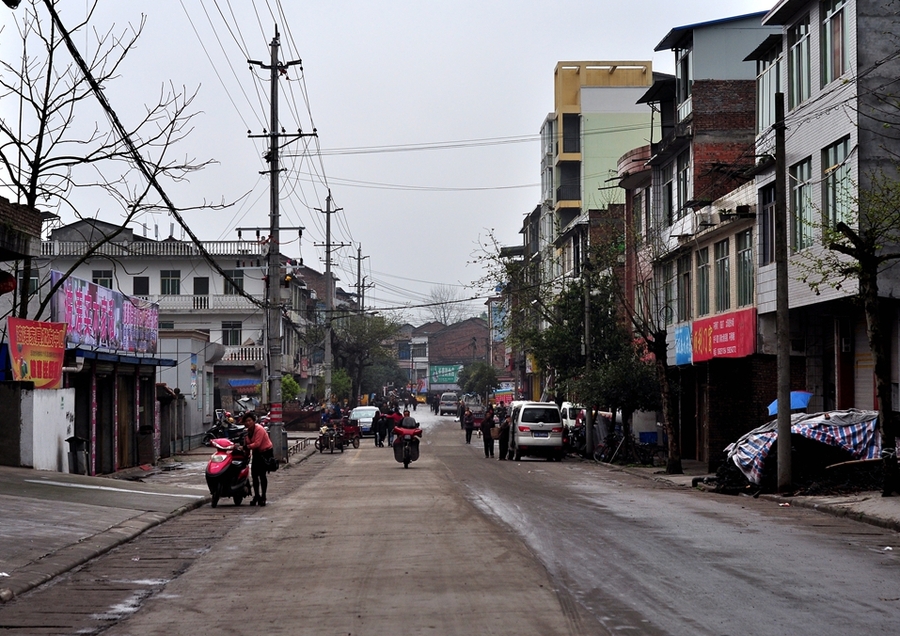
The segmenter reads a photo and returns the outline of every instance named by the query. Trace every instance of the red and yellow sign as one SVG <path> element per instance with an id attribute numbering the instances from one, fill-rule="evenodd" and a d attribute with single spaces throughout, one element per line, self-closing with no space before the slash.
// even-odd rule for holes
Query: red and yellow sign
<path id="1" fill-rule="evenodd" d="M 46 389 L 60 388 L 62 381 L 62 372 L 65 347 L 66 324 L 60 323 L 40 322 L 10 317 L 7 322 L 9 331 L 10 355 L 13 379 L 17 381 L 34 381 L 35 388 Z"/>
<path id="2" fill-rule="evenodd" d="M 699 362 L 717 358 L 738 358 L 753 354 L 756 350 L 756 308 L 752 308 L 693 322 L 691 338 L 693 362 Z"/>

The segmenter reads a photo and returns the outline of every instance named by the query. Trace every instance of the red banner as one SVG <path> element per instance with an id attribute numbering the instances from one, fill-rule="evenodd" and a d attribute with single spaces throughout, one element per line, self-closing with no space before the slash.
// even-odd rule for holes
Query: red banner
<path id="1" fill-rule="evenodd" d="M 756 308 L 743 310 L 693 322 L 691 338 L 693 363 L 718 358 L 734 358 L 745 357 L 756 352 Z"/>
<path id="2" fill-rule="evenodd" d="M 10 317 L 7 322 L 9 331 L 10 353 L 13 379 L 17 381 L 33 381 L 36 388 L 45 389 L 61 388 L 63 362 L 65 347 L 66 324 L 62 323 L 39 322 Z"/>

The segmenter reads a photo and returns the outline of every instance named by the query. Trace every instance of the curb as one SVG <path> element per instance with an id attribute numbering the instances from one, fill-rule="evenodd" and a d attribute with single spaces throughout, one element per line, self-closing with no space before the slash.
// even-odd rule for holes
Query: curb
<path id="1" fill-rule="evenodd" d="M 207 494 L 168 513 L 153 513 L 147 512 L 126 520 L 99 533 L 85 538 L 78 542 L 62 548 L 38 561 L 33 562 L 12 575 L 0 590 L 0 603 L 6 603 L 21 595 L 106 553 L 121 545 L 125 544 L 149 530 L 174 518 L 181 516 L 210 502 L 212 498 Z M 314 446 L 310 445 L 307 449 L 294 455 L 280 469 L 285 470 L 306 460 L 316 452 Z M 126 474 L 118 478 L 127 478 Z"/>

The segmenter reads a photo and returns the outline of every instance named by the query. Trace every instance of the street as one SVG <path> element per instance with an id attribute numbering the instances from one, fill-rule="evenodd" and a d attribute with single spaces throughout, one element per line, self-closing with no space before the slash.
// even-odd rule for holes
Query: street
<path id="1" fill-rule="evenodd" d="M 468 447 L 453 417 L 432 415 L 423 408 L 414 413 L 425 429 L 420 459 L 407 470 L 368 438 L 358 450 L 318 455 L 271 475 L 268 507 L 204 506 L 156 527 L 131 542 L 0 607 L 0 629 L 12 634 L 68 634 L 159 635 L 207 633 L 244 634 L 612 634 L 627 631 L 641 635 L 894 634 L 900 615 L 897 533 L 762 499 L 725 497 L 671 486 L 582 460 L 501 462 L 484 458 L 479 438 Z"/>

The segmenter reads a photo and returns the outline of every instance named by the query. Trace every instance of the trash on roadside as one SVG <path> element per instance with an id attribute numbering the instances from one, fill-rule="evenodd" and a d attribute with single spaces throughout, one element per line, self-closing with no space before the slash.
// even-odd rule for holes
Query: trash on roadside
<path id="1" fill-rule="evenodd" d="M 784 503 L 780 503 L 779 506 L 782 507 L 790 507 L 791 505 L 791 504 L 786 502 Z"/>

